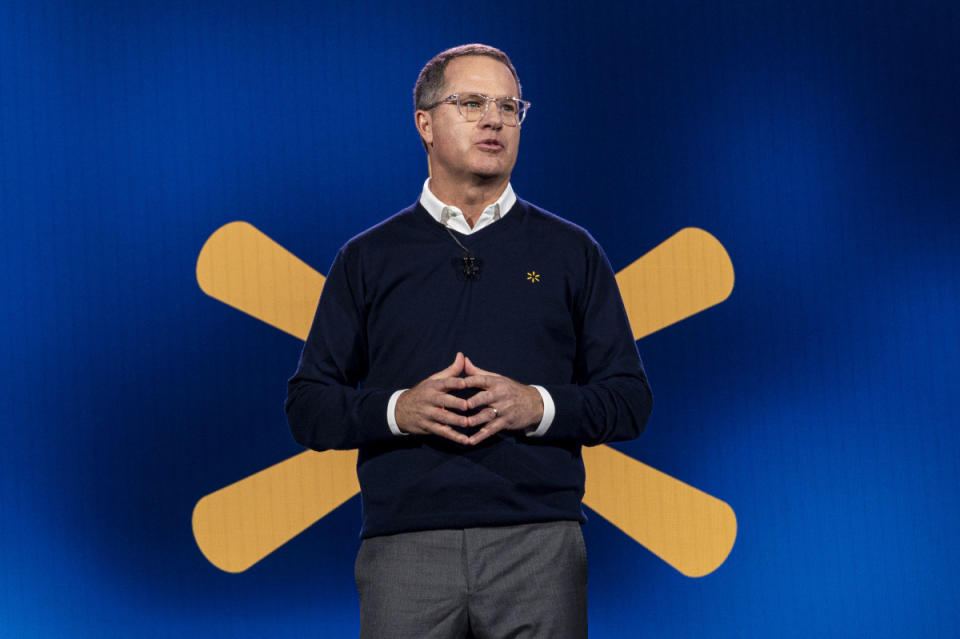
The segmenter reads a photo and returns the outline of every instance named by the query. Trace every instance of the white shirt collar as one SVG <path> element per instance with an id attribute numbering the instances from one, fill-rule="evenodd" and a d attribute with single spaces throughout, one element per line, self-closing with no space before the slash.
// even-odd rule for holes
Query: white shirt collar
<path id="1" fill-rule="evenodd" d="M 495 222 L 508 213 L 518 199 L 509 183 L 497 201 L 485 208 L 473 228 L 468 225 L 461 210 L 456 207 L 447 205 L 440 201 L 429 189 L 429 176 L 424 183 L 420 199 L 421 204 L 436 221 L 462 234 L 471 234 Z"/>

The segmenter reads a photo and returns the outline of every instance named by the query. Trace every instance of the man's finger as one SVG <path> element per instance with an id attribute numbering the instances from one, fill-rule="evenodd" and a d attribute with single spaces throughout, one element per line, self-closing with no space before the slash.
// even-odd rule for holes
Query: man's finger
<path id="1" fill-rule="evenodd" d="M 505 419 L 499 417 L 490 422 L 467 440 L 470 445 L 475 445 L 479 443 L 503 429 L 507 423 Z"/>
<path id="2" fill-rule="evenodd" d="M 466 383 L 466 378 L 456 377 L 448 377 L 444 378 L 431 378 L 433 389 L 439 391 L 445 391 L 463 389 L 468 387 Z"/>
<path id="3" fill-rule="evenodd" d="M 452 364 L 427 379 L 438 379 L 458 376 L 463 370 L 465 358 L 462 352 L 458 352 Z"/>
<path id="4" fill-rule="evenodd" d="M 495 375 L 497 374 L 480 368 L 475 365 L 468 357 L 464 357 L 464 370 L 468 376 L 477 375 Z"/>
<path id="5" fill-rule="evenodd" d="M 468 418 L 457 413 L 447 411 L 441 407 L 432 407 L 426 414 L 428 418 L 442 425 L 454 425 L 462 427 L 469 427 Z"/>
<path id="6" fill-rule="evenodd" d="M 473 415 L 468 418 L 468 427 L 478 427 L 488 423 L 500 416 L 498 412 L 491 406 L 489 406 Z"/>
<path id="7" fill-rule="evenodd" d="M 482 375 L 474 375 L 463 378 L 456 378 L 463 380 L 465 388 L 480 388 L 487 389 L 498 382 L 504 379 L 502 376 L 493 376 L 484 374 Z"/>
<path id="8" fill-rule="evenodd" d="M 488 405 L 492 403 L 495 399 L 493 392 L 489 390 L 483 390 L 473 395 L 466 401 L 467 409 L 471 409 Z"/>
<path id="9" fill-rule="evenodd" d="M 470 409 L 467 400 L 448 393 L 445 393 L 436 398 L 435 403 L 438 406 L 444 409 L 450 409 L 462 411 L 466 411 Z"/>
<path id="10" fill-rule="evenodd" d="M 425 427 L 428 433 L 442 437 L 461 444 L 466 444 L 470 443 L 468 437 L 456 431 L 449 426 L 433 422 L 431 422 Z"/>

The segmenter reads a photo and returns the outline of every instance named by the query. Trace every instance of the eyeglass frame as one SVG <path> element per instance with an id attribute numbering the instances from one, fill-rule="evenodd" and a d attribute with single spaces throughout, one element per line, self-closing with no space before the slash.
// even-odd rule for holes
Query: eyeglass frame
<path id="1" fill-rule="evenodd" d="M 466 93 L 462 97 L 478 97 L 484 99 L 484 111 L 477 120 L 471 121 L 480 121 L 486 116 L 489 111 L 489 104 L 496 101 L 498 113 L 504 125 L 509 126 L 520 126 L 525 118 L 527 113 L 531 106 L 530 102 L 517 97 L 511 97 L 493 98 L 480 93 Z M 501 100 L 512 100 L 521 104 L 520 115 L 516 124 L 508 124 L 504 118 L 502 108 Z M 442 104 L 455 104 L 458 110 L 458 114 L 466 121 L 470 122 L 464 114 L 460 102 L 461 94 L 454 93 L 422 109 L 428 111 L 433 109 Z"/>

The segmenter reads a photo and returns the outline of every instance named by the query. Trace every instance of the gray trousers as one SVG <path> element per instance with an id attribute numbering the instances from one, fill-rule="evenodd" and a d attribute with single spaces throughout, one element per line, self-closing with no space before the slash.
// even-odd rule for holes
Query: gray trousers
<path id="1" fill-rule="evenodd" d="M 579 522 L 563 521 L 528 525 L 414 532 L 364 539 L 354 567 L 361 607 L 361 639 L 530 639 L 535 638 L 582 639 L 587 636 L 587 563 L 584 543 Z"/>

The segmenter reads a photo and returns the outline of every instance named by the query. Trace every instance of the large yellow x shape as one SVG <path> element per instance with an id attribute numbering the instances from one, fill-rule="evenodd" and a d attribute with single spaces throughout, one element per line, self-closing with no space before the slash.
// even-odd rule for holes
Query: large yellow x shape
<path id="1" fill-rule="evenodd" d="M 226 572 L 243 572 L 357 493 L 356 451 L 305 451 L 200 498 L 194 509 L 192 523 L 196 543 L 210 562 Z M 728 504 L 610 447 L 604 445 L 582 449 L 588 478 L 583 502 L 684 575 L 693 577 L 707 575 L 722 564 L 733 547 L 737 530 L 736 516 Z M 325 278 L 256 228 L 245 222 L 231 222 L 210 235 L 198 256 L 197 280 L 204 293 L 305 341 Z M 711 234 L 696 228 L 684 228 L 618 273 L 616 277 L 636 340 L 723 301 L 733 290 L 734 272 L 727 252 Z"/>

